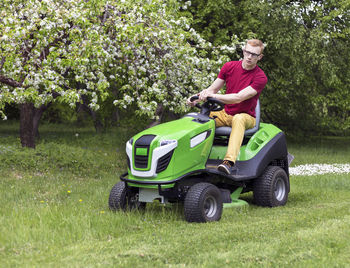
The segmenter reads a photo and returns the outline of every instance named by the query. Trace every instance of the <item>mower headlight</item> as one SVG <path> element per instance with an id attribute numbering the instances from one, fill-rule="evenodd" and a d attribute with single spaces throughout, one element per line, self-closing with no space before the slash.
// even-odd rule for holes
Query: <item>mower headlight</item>
<path id="1" fill-rule="evenodd" d="M 160 142 L 160 146 L 163 146 L 175 143 L 178 141 L 174 140 L 163 140 L 161 141 Z"/>

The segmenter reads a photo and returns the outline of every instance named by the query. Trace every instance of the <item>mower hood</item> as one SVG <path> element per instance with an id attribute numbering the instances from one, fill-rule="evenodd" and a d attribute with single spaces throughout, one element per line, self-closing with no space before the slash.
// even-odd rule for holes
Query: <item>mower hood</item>
<path id="1" fill-rule="evenodd" d="M 128 160 L 129 174 L 138 177 L 146 177 L 173 176 L 177 174 L 183 174 L 194 169 L 204 168 L 207 159 L 212 145 L 215 129 L 215 122 L 207 117 L 205 121 L 200 114 L 193 113 L 187 115 L 181 119 L 158 125 L 140 132 L 127 142 L 126 147 L 126 152 L 128 156 Z M 176 171 L 174 168 L 176 165 Z"/>

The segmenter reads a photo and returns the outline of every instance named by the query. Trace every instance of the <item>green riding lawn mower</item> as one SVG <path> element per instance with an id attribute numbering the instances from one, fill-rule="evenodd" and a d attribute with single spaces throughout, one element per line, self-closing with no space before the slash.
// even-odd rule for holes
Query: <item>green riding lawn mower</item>
<path id="1" fill-rule="evenodd" d="M 231 131 L 230 127 L 215 127 L 215 119 L 209 116 L 211 111 L 218 111 L 224 108 L 224 104 L 215 98 L 208 98 L 206 102 L 201 105 L 197 104 L 200 109 L 200 113 L 189 113 L 180 119 L 158 125 L 140 132 L 129 140 L 126 144 L 128 171 L 120 176 L 120 182 L 114 185 L 109 196 L 109 208 L 114 211 L 118 210 L 125 211 L 133 209 L 144 209 L 147 203 L 151 203 L 158 199 L 161 204 L 183 203 L 185 219 L 189 222 L 207 222 L 220 220 L 224 208 L 246 204 L 246 202 L 239 199 L 241 193 L 252 191 L 255 205 L 271 207 L 282 206 L 286 204 L 290 190 L 289 173 L 289 165 L 292 160 L 292 156 L 288 154 L 285 135 L 281 130 L 272 124 L 260 123 L 260 108 L 259 101 L 256 110 L 256 124 L 254 128 L 247 130 L 235 165 L 236 169 L 229 175 L 217 170 L 217 166 L 222 162 L 226 153 L 228 141 Z M 198 97 L 194 96 L 191 101 Z"/>

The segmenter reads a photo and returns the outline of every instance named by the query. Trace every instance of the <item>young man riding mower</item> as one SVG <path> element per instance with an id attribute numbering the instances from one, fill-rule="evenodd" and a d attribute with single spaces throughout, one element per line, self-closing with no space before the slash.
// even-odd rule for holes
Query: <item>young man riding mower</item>
<path id="1" fill-rule="evenodd" d="M 219 73 L 218 78 L 214 81 L 212 85 L 198 94 L 199 99 L 192 102 L 190 97 L 187 102 L 193 107 L 199 101 L 204 101 L 209 97 L 215 98 L 225 104 L 225 109 L 217 112 L 211 112 L 210 116 L 216 118 L 215 123 L 216 127 L 226 126 L 233 127 L 230 136 L 226 155 L 223 162 L 218 166 L 218 170 L 229 174 L 236 169 L 235 164 L 244 136 L 245 130 L 255 127 L 256 119 L 255 109 L 260 95 L 267 82 L 267 78 L 263 71 L 257 66 L 257 62 L 262 59 L 264 46 L 261 40 L 253 39 L 247 41 L 244 47 L 243 52 L 244 57 L 242 61 L 234 61 L 228 62 L 224 65 Z M 226 95 L 216 93 L 226 84 Z"/>
<path id="2" fill-rule="evenodd" d="M 284 133 L 274 125 L 260 122 L 259 96 L 268 80 L 256 63 L 262 58 L 263 44 L 258 40 L 248 40 L 244 48 L 244 59 L 240 61 L 232 61 L 225 64 L 214 82 L 209 88 L 190 98 L 187 102 L 200 108 L 200 112 L 191 112 L 176 120 L 168 122 L 146 129 L 132 137 L 126 144 L 127 164 L 129 170 L 120 176 L 120 181 L 112 187 L 109 198 L 109 207 L 113 211 L 145 208 L 147 203 L 152 203 L 156 200 L 163 204 L 183 203 L 185 219 L 189 222 L 207 222 L 220 220 L 224 206 L 231 207 L 244 204 L 239 198 L 241 193 L 252 191 L 255 205 L 273 207 L 285 205 L 290 191 L 289 174 L 289 156 Z M 226 95 L 216 94 L 226 83 Z M 200 105 L 196 102 L 205 101 Z"/>

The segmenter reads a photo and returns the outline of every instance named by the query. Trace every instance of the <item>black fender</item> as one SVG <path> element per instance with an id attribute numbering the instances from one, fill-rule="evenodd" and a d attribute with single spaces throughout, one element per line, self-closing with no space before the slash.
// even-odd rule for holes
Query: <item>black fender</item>
<path id="1" fill-rule="evenodd" d="M 238 170 L 236 175 L 241 175 L 244 181 L 244 177 L 256 178 L 260 176 L 266 168 L 266 167 L 272 163 L 277 160 L 286 161 L 281 167 L 285 170 L 289 177 L 288 161 L 287 160 L 288 153 L 287 148 L 286 138 L 283 132 L 280 132 L 265 145 L 253 158 L 245 161 L 237 161 L 236 164 Z"/>

